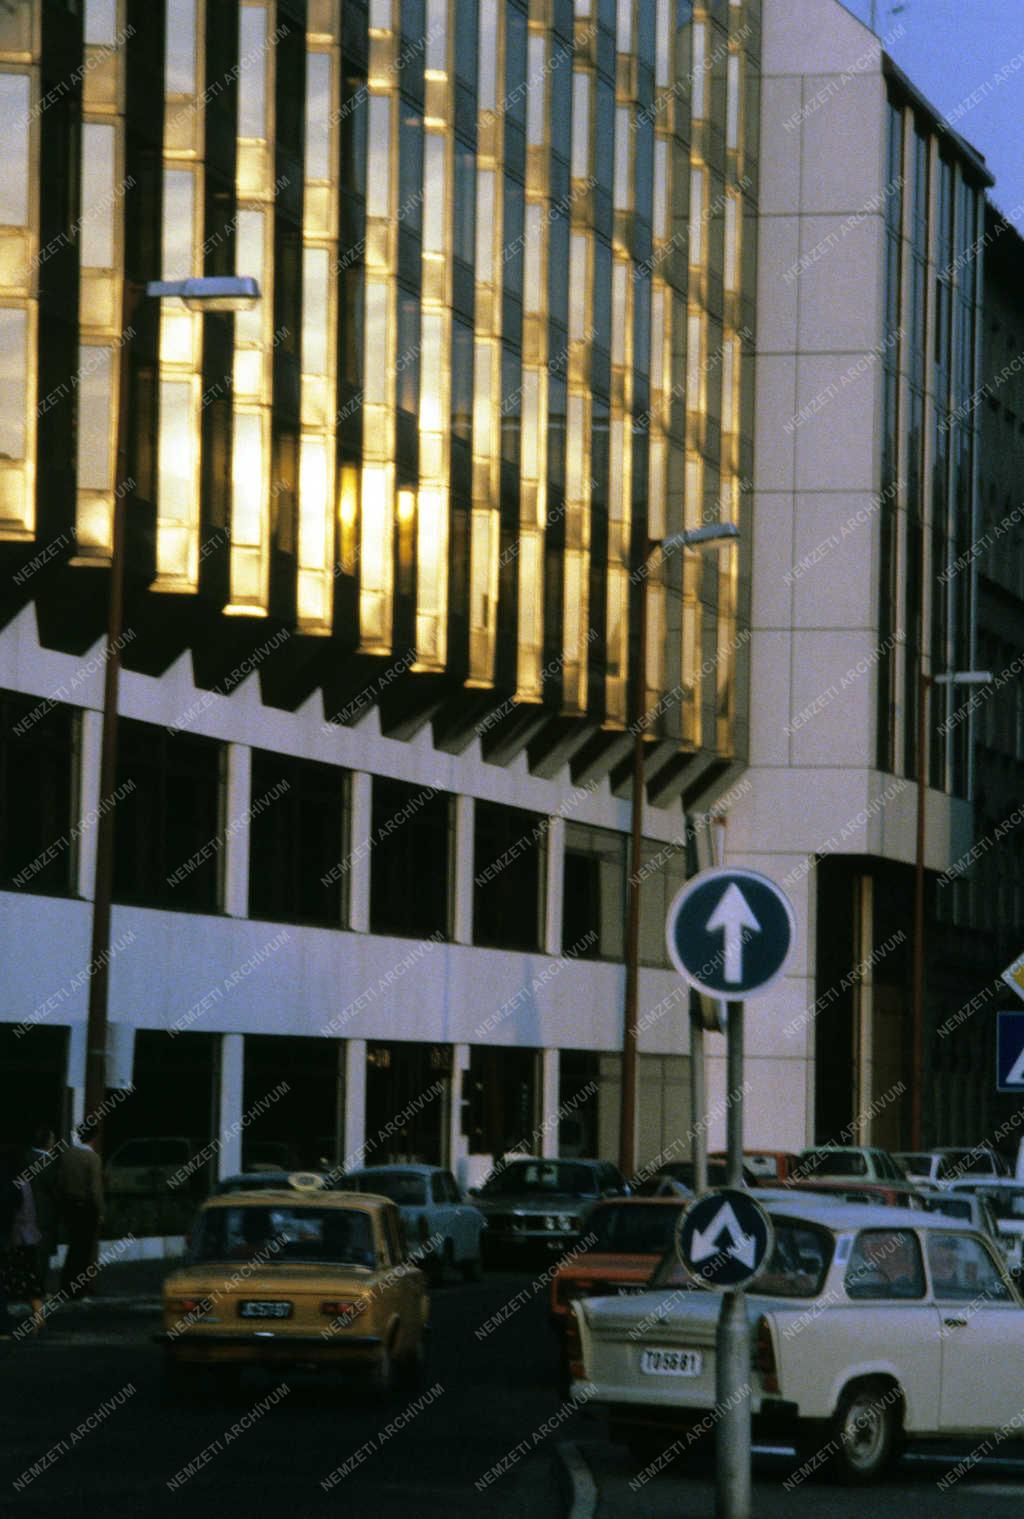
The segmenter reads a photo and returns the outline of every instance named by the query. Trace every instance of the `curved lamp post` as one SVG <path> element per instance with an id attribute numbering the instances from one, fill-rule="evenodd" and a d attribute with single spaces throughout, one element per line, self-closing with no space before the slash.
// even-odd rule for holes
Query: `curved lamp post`
<path id="1" fill-rule="evenodd" d="M 140 283 L 124 280 L 119 402 L 117 428 L 117 475 L 113 514 L 99 787 L 100 799 L 109 797 L 116 788 L 118 703 L 121 637 L 123 632 L 125 556 L 125 499 L 130 486 L 127 466 L 130 368 L 133 316 L 142 299 L 179 299 L 192 310 L 218 312 L 245 309 L 261 297 L 258 283 L 254 278 L 229 276 Z M 106 1093 L 109 977 L 108 972 L 114 859 L 114 806 L 98 810 L 86 1045 L 85 1116 L 94 1130 L 96 1149 L 102 1151 L 102 1107 Z"/>
<path id="2" fill-rule="evenodd" d="M 620 1123 L 619 1168 L 628 1181 L 635 1171 L 636 1127 L 636 1090 L 639 957 L 644 779 L 643 742 L 647 655 L 647 596 L 642 590 L 632 685 L 632 714 L 631 729 L 633 738 L 630 860 L 627 887 L 626 978 L 622 1061 L 622 1085 Z M 724 521 L 686 530 L 662 540 L 649 542 L 646 556 L 631 578 L 646 579 L 657 560 L 678 548 L 701 548 L 740 538 L 738 525 Z"/>

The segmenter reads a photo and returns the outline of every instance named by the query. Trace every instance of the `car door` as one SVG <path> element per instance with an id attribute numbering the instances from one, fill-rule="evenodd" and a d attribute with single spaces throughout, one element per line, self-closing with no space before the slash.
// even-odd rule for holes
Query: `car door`
<path id="1" fill-rule="evenodd" d="M 908 1428 L 925 1431 L 936 1430 L 939 1413 L 939 1375 L 941 1356 L 938 1339 L 938 1313 L 929 1298 L 918 1234 L 906 1228 L 885 1229 L 876 1227 L 860 1230 L 847 1259 L 843 1283 L 849 1307 L 831 1309 L 823 1314 L 830 1365 L 854 1368 L 881 1363 L 894 1369 L 906 1396 Z"/>
<path id="2" fill-rule="evenodd" d="M 941 1370 L 940 1429 L 946 1433 L 996 1429 L 1019 1415 L 1021 1402 L 1020 1377 L 1021 1356 L 1024 1351 L 1024 1311 L 1004 1280 L 993 1251 L 980 1236 L 961 1232 L 927 1231 L 927 1253 L 933 1293 L 940 1317 Z"/>

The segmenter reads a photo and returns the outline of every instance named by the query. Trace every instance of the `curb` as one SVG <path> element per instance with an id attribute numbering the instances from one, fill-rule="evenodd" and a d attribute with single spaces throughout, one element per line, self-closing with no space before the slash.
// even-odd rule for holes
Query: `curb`
<path id="1" fill-rule="evenodd" d="M 565 1442 L 557 1445 L 556 1449 L 569 1482 L 572 1498 L 568 1519 L 595 1519 L 599 1494 L 594 1478 L 584 1458 L 575 1444 Z"/>

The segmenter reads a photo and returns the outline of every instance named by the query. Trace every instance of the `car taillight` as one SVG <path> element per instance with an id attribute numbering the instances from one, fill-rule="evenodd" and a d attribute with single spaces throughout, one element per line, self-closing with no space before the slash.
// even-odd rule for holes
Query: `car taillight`
<path id="1" fill-rule="evenodd" d="M 571 1308 L 565 1326 L 565 1354 L 570 1378 L 574 1380 L 586 1380 L 586 1373 L 583 1358 L 581 1338 L 578 1319 L 575 1312 Z"/>
<path id="2" fill-rule="evenodd" d="M 764 1390 L 770 1392 L 779 1392 L 778 1370 L 775 1355 L 774 1345 L 769 1324 L 766 1318 L 762 1316 L 757 1323 L 754 1353 L 754 1364 L 761 1377 Z"/>
<path id="3" fill-rule="evenodd" d="M 344 1300 L 323 1301 L 320 1306 L 321 1315 L 337 1319 L 354 1320 L 363 1310 L 366 1304 L 357 1300 L 352 1301 Z"/>

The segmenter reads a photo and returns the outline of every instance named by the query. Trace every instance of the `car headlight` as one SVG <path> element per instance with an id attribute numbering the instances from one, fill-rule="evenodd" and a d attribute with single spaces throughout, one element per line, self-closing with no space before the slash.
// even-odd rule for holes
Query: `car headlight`
<path id="1" fill-rule="evenodd" d="M 559 1225 L 558 1217 L 549 1215 L 544 1218 L 544 1227 L 548 1230 L 554 1231 L 558 1229 Z"/>
<path id="2" fill-rule="evenodd" d="M 573 1231 L 578 1230 L 581 1226 L 581 1220 L 578 1216 L 572 1215 L 561 1215 L 558 1220 L 559 1226 L 562 1230 L 569 1231 Z"/>

